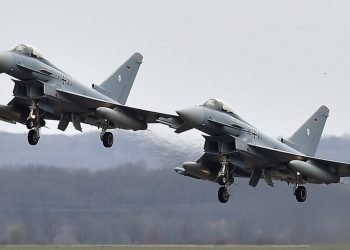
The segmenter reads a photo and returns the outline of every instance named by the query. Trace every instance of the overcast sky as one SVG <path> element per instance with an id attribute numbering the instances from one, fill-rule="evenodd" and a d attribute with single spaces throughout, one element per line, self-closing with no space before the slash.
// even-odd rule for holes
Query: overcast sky
<path id="1" fill-rule="evenodd" d="M 86 85 L 101 82 L 135 51 L 142 52 L 144 59 L 127 104 L 136 107 L 169 113 L 182 108 L 197 105 L 212 97 L 216 97 L 228 102 L 238 114 L 263 131 L 273 136 L 290 135 L 321 105 L 327 105 L 331 110 L 324 134 L 339 135 L 350 132 L 350 101 L 349 97 L 350 69 L 350 2 L 329 0 L 287 1 L 280 0 L 232 1 L 163 1 L 63 1 L 2 1 L 0 18 L 1 26 L 0 50 L 7 50 L 20 43 L 28 43 L 41 50 L 50 61 Z M 13 85 L 9 76 L 0 75 L 1 84 L 0 103 L 6 104 L 11 98 Z M 25 126 L 0 123 L 0 131 L 26 132 Z M 51 133 L 58 132 L 56 123 L 49 123 Z M 151 129 L 158 131 L 159 125 Z"/>

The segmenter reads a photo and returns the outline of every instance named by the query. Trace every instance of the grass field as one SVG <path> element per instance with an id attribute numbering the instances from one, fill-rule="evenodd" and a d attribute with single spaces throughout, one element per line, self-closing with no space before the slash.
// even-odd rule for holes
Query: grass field
<path id="1" fill-rule="evenodd" d="M 278 250 L 291 250 L 298 249 L 311 250 L 315 249 L 330 250 L 341 250 L 350 249 L 350 246 L 338 246 L 328 245 L 312 246 L 306 245 L 298 246 L 290 245 L 256 246 L 219 246 L 196 246 L 192 245 L 180 246 L 158 246 L 160 245 L 152 246 L 96 246 L 14 246 L 0 246 L 0 250 L 32 250 L 36 249 L 41 250 L 152 250 L 150 249 L 160 250 L 209 250 L 213 249 L 218 250 L 261 250 L 265 250 L 269 249 Z"/>

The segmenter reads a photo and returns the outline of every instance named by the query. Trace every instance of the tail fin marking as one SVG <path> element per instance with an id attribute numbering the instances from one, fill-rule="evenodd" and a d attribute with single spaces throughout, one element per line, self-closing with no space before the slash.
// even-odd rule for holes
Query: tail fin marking
<path id="1" fill-rule="evenodd" d="M 133 84 L 140 66 L 142 62 L 143 56 L 139 53 L 135 53 L 99 86 L 105 90 L 104 94 L 124 105 L 126 102 Z"/>
<path id="2" fill-rule="evenodd" d="M 314 156 L 316 152 L 327 118 L 328 118 L 329 110 L 326 106 L 321 106 L 294 134 L 288 139 L 288 140 L 295 145 L 295 149 L 303 153 L 308 156 Z"/>

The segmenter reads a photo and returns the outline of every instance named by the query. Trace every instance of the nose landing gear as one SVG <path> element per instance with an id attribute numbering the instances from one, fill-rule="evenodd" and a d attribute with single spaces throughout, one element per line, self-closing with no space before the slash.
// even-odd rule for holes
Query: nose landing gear
<path id="1" fill-rule="evenodd" d="M 228 187 L 224 186 L 225 187 L 220 187 L 218 191 L 218 198 L 221 203 L 227 203 L 230 197 L 230 191 Z"/>
<path id="2" fill-rule="evenodd" d="M 30 145 L 35 145 L 39 142 L 40 136 L 39 129 L 31 129 L 28 133 L 28 141 Z"/>
<path id="3" fill-rule="evenodd" d="M 227 159 L 225 157 L 224 161 L 221 162 L 221 168 L 219 172 L 218 173 L 217 180 L 218 182 L 221 186 L 218 191 L 218 198 L 221 203 L 227 203 L 230 197 L 230 188 L 229 188 L 232 183 L 230 180 L 229 173 L 229 168 Z"/>
<path id="4" fill-rule="evenodd" d="M 43 126 L 45 126 L 45 121 L 42 119 L 40 119 L 39 112 L 38 104 L 34 103 L 29 107 L 29 115 L 26 122 L 26 126 L 29 130 L 30 129 L 28 133 L 28 143 L 31 145 L 35 145 L 39 142 L 40 136 L 40 128 Z"/>

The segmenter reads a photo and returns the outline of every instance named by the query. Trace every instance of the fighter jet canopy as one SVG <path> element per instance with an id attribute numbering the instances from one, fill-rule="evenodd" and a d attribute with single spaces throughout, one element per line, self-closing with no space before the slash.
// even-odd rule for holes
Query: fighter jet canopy
<path id="1" fill-rule="evenodd" d="M 231 106 L 224 102 L 220 100 L 216 99 L 209 99 L 200 106 L 202 106 L 206 107 L 220 111 L 226 112 L 229 113 L 234 113 L 232 108 L 231 107 Z"/>
<path id="2" fill-rule="evenodd" d="M 16 46 L 12 51 L 22 54 L 32 57 L 40 59 L 44 59 L 44 57 L 41 52 L 40 52 L 36 49 L 31 46 L 23 44 L 19 44 L 21 45 Z"/>

